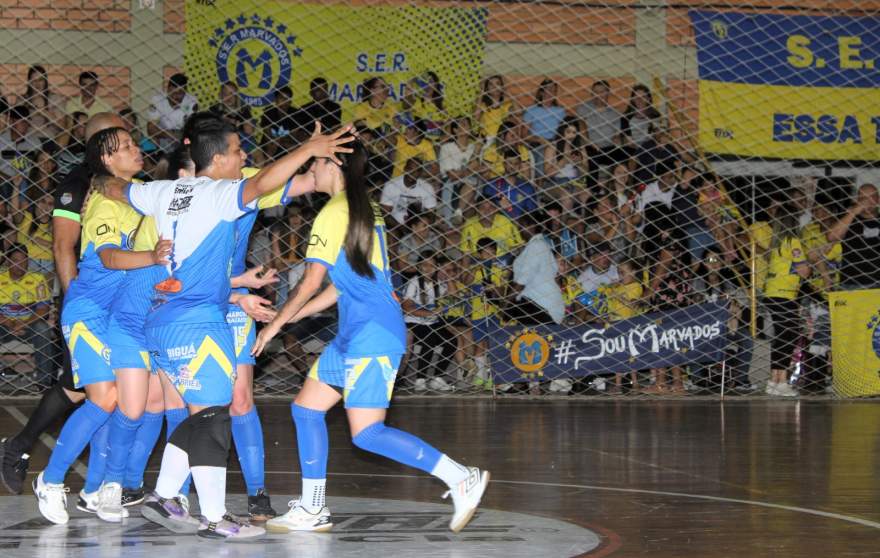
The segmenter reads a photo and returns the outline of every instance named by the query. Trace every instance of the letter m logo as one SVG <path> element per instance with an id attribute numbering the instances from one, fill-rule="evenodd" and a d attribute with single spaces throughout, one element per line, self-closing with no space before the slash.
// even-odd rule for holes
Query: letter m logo
<path id="1" fill-rule="evenodd" d="M 259 77 L 259 84 L 257 88 L 265 90 L 270 89 L 272 85 L 271 80 L 272 76 L 271 63 L 271 51 L 267 49 L 262 51 L 254 60 L 245 48 L 242 48 L 236 52 L 236 85 L 240 88 L 249 88 L 248 67 L 251 72 L 255 72 Z"/>

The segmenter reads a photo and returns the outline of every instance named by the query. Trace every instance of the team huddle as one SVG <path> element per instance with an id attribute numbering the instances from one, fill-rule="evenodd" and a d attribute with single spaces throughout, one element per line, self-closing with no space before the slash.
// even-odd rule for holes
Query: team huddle
<path id="1" fill-rule="evenodd" d="M 211 113 L 197 113 L 185 124 L 182 141 L 169 160 L 168 179 L 143 183 L 134 178 L 144 166 L 140 151 L 125 128 L 110 126 L 90 136 L 85 150 L 92 185 L 83 203 L 80 262 L 64 298 L 60 321 L 69 352 L 75 388 L 84 388 L 86 400 L 66 421 L 46 468 L 32 482 L 42 516 L 57 525 L 68 522 L 66 473 L 87 444 L 91 446 L 87 480 L 76 506 L 109 522 L 122 522 L 131 506 L 140 504 L 143 517 L 177 533 L 194 533 L 203 538 L 232 539 L 260 536 L 266 532 L 327 531 L 334 525 L 325 501 L 328 437 L 324 414 L 341 400 L 345 406 L 353 442 L 358 447 L 430 473 L 447 484 L 455 508 L 449 529 L 458 532 L 470 521 L 489 482 L 489 472 L 460 465 L 419 438 L 384 424 L 399 364 L 406 350 L 406 327 L 391 285 L 383 217 L 366 192 L 367 151 L 347 126 L 332 134 L 321 134 L 319 123 L 309 141 L 260 170 L 244 168 L 245 155 L 235 128 Z M 276 515 L 265 488 L 263 433 L 252 394 L 254 360 L 285 324 L 302 320 L 337 304 L 339 332 L 316 361 L 291 407 L 303 480 L 301 495 L 283 515 Z M 331 196 L 312 224 L 305 276 L 282 308 L 275 310 L 268 301 L 250 293 L 273 280 L 260 269 L 246 269 L 245 260 L 249 236 L 259 210 L 288 203 L 295 197 L 314 190 Z M 248 492 L 248 516 L 233 515 L 226 510 L 226 462 L 234 442 Z M 143 490 L 144 469 L 161 431 L 164 416 L 168 436 L 155 489 L 148 493 Z M 198 494 L 200 518 L 189 513 L 190 478 Z M 257 336 L 255 322 L 267 322 Z"/>

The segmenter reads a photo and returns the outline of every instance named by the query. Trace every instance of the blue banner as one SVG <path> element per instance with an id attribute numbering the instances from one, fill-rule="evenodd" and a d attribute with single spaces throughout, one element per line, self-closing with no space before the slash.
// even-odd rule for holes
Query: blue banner
<path id="1" fill-rule="evenodd" d="M 489 337 L 490 355 L 496 384 L 547 378 L 574 377 L 657 368 L 700 362 L 708 363 L 722 361 L 727 343 L 727 326 L 729 315 L 726 305 L 707 303 L 673 311 L 647 314 L 605 325 L 589 324 L 572 327 L 555 325 L 530 328 L 514 327 L 501 328 Z"/>
<path id="2" fill-rule="evenodd" d="M 880 17 L 832 17 L 767 14 L 692 11 L 688 13 L 693 23 L 697 49 L 699 79 L 731 83 L 804 87 L 835 87 L 874 88 L 880 85 Z"/>

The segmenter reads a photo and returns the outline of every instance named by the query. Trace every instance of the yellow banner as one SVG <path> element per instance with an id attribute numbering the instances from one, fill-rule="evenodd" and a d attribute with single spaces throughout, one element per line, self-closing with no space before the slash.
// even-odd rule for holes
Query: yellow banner
<path id="1" fill-rule="evenodd" d="M 744 84 L 701 80 L 699 84 L 700 144 L 707 151 L 724 154 L 777 158 L 840 160 L 880 160 L 880 89 L 817 87 L 803 87 Z"/>
<path id="2" fill-rule="evenodd" d="M 339 4 L 305 4 L 277 1 L 187 0 L 185 62 L 191 85 L 203 108 L 217 102 L 220 83 L 231 81 L 237 84 L 243 101 L 256 108 L 269 105 L 277 88 L 287 84 L 293 89 L 295 106 L 309 102 L 309 82 L 319 76 L 328 79 L 331 97 L 343 106 L 343 117 L 360 98 L 359 86 L 367 77 L 380 76 L 390 83 L 393 98 L 399 98 L 407 81 L 428 71 L 435 71 L 443 85 L 446 108 L 450 115 L 469 114 L 478 90 L 485 43 L 487 10 L 483 8 L 350 7 Z"/>
<path id="3" fill-rule="evenodd" d="M 829 293 L 831 325 L 833 375 L 833 383 L 836 394 L 847 397 L 871 396 L 880 395 L 880 326 L 880 290 L 862 290 L 858 291 L 836 292 Z"/>

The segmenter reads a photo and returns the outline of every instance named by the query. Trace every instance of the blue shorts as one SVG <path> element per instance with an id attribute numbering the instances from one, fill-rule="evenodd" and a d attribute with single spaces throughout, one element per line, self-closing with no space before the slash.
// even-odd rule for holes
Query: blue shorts
<path id="1" fill-rule="evenodd" d="M 156 365 L 165 372 L 187 404 L 209 406 L 228 405 L 232 399 L 232 388 L 235 376 L 235 350 L 233 336 L 227 323 L 189 324 L 184 323 L 147 327 L 146 338 Z"/>
<path id="2" fill-rule="evenodd" d="M 254 320 L 243 311 L 239 306 L 230 304 L 227 312 L 226 319 L 231 329 L 234 338 L 235 346 L 236 364 L 252 365 L 256 365 L 256 359 L 250 354 L 253 348 L 256 340 L 256 329 Z"/>
<path id="3" fill-rule="evenodd" d="M 308 376 L 323 383 L 343 389 L 343 400 L 345 408 L 385 408 L 389 407 L 398 368 L 403 355 L 361 356 L 342 355 L 331 342 L 314 363 Z"/>
<path id="4" fill-rule="evenodd" d="M 110 348 L 110 364 L 113 370 L 117 370 L 125 368 L 151 370 L 150 359 L 150 353 L 148 349 L 142 325 L 139 329 L 131 324 L 126 324 L 124 319 L 120 320 L 115 315 L 111 315 L 108 324 L 107 342 Z"/>
<path id="5" fill-rule="evenodd" d="M 107 341 L 107 319 L 102 317 L 69 323 L 62 323 L 62 331 L 70 354 L 74 385 L 78 388 L 96 383 L 116 380 L 110 362 L 110 347 Z"/>
<path id="6" fill-rule="evenodd" d="M 486 318 L 472 320 L 472 333 L 474 342 L 481 342 L 499 329 L 500 324 L 496 317 L 488 317 Z"/>

